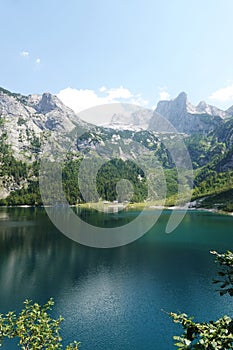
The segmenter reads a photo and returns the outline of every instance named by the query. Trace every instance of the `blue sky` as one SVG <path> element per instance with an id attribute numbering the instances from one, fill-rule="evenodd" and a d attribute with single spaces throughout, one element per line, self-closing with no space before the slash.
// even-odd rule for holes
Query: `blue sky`
<path id="1" fill-rule="evenodd" d="M 12 91 L 28 94 L 49 91 L 60 96 L 64 101 L 78 111 L 94 104 L 117 101 L 137 103 L 147 107 L 153 107 L 160 98 L 174 98 L 181 91 L 186 91 L 192 103 L 196 104 L 203 99 L 222 108 L 227 108 L 233 104 L 233 26 L 232 22 L 233 0 L 162 0 L 117 0 L 84 0 L 42 0 L 38 1 L 20 0 L 1 0 L 1 26 L 0 85 Z"/>

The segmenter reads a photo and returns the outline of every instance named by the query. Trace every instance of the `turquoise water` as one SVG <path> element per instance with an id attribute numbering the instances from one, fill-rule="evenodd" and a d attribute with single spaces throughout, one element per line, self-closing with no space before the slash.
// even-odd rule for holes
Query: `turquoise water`
<path id="1" fill-rule="evenodd" d="M 11 309 L 18 310 L 27 297 L 44 304 L 51 295 L 55 301 L 53 316 L 56 317 L 61 314 L 65 317 L 62 333 L 65 344 L 74 339 L 81 341 L 83 350 L 165 350 L 174 349 L 172 335 L 180 333 L 180 327 L 175 325 L 163 311 L 180 311 L 196 316 L 196 320 L 205 321 L 219 317 L 224 314 L 233 315 L 233 298 L 226 296 L 220 297 L 211 282 L 215 276 L 216 268 L 213 255 L 209 254 L 209 250 L 217 250 L 221 252 L 227 249 L 233 249 L 233 218 L 210 213 L 193 211 L 187 213 L 181 225 L 171 234 L 164 234 L 164 228 L 170 215 L 170 211 L 164 211 L 155 227 L 138 241 L 123 247 L 111 249 L 99 249 L 82 246 L 70 240 L 60 233 L 50 222 L 44 210 L 40 208 L 0 208 L 0 311 L 5 312 Z M 105 219 L 114 226 L 127 222 L 139 213 L 135 211 L 108 215 Z M 101 221 L 99 214 L 92 212 L 92 220 Z M 152 215 L 150 210 L 143 215 Z"/>

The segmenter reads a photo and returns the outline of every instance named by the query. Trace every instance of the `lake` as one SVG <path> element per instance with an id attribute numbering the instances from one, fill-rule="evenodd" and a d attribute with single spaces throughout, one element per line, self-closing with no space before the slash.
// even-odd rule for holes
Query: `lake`
<path id="1" fill-rule="evenodd" d="M 221 252 L 233 248 L 233 217 L 220 215 L 201 211 L 189 211 L 180 226 L 171 234 L 165 234 L 164 229 L 171 213 L 169 210 L 165 210 L 154 227 L 140 239 L 128 245 L 110 249 L 100 249 L 83 246 L 68 239 L 53 226 L 43 208 L 0 208 L 0 311 L 19 310 L 26 297 L 44 304 L 50 297 L 54 297 L 55 305 L 52 313 L 55 318 L 60 314 L 65 317 L 62 329 L 62 334 L 65 344 L 75 339 L 81 342 L 81 350 L 165 350 L 174 349 L 172 336 L 180 334 L 180 328 L 161 310 L 187 313 L 199 321 L 206 321 L 220 317 L 224 314 L 233 315 L 233 299 L 228 296 L 221 297 L 215 292 L 216 286 L 211 283 L 216 273 L 214 258 L 208 251 L 213 250 Z M 92 212 L 92 220 L 101 221 L 101 215 L 114 226 L 121 224 L 138 214 L 137 210 L 115 214 L 100 214 Z M 153 215 L 150 210 L 142 215 Z"/>

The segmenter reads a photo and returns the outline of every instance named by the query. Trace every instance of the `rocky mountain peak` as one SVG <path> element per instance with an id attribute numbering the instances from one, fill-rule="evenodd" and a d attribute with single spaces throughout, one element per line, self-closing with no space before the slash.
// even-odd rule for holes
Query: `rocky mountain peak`
<path id="1" fill-rule="evenodd" d="M 208 104 L 203 100 L 201 101 L 200 101 L 196 108 L 200 110 L 201 111 L 205 110 L 208 106 Z"/>
<path id="2" fill-rule="evenodd" d="M 231 107 L 226 110 L 226 114 L 232 116 L 233 116 L 233 104 Z"/>
<path id="3" fill-rule="evenodd" d="M 189 134 L 198 132 L 203 133 L 207 133 L 211 131 L 219 124 L 221 124 L 221 120 L 231 113 L 233 114 L 233 109 L 226 112 L 206 103 L 205 101 L 201 101 L 197 106 L 192 105 L 189 100 L 186 92 L 181 92 L 178 96 L 170 101 L 164 100 L 158 102 L 157 107 L 153 114 L 146 111 L 141 111 L 134 113 L 114 114 L 111 121 L 112 128 L 132 129 L 139 128 L 160 131 L 168 131 L 168 124 L 169 125 L 166 120 L 170 122 L 178 132 L 183 132 Z M 162 118 L 158 116 L 162 116 Z M 163 120 L 163 118 L 167 119 Z"/>
<path id="4" fill-rule="evenodd" d="M 42 97 L 40 101 L 37 106 L 37 111 L 44 114 L 45 113 L 51 112 L 53 110 L 57 107 L 56 102 L 57 102 L 55 96 L 54 97 L 49 93 L 43 93 Z"/>
<path id="5" fill-rule="evenodd" d="M 0 88 L 0 141 L 3 134 L 7 136 L 6 142 L 10 145 L 15 154 L 16 158 L 29 160 L 33 161 L 38 154 L 41 144 L 49 135 L 56 138 L 60 132 L 68 132 L 72 130 L 76 127 L 81 127 L 86 124 L 69 108 L 60 101 L 57 96 L 47 93 L 40 95 L 35 94 L 33 95 L 25 96 L 8 91 Z"/>
<path id="6" fill-rule="evenodd" d="M 166 117 L 177 116 L 181 116 L 186 113 L 194 113 L 195 111 L 195 107 L 189 102 L 187 94 L 185 92 L 181 92 L 175 99 L 168 101 L 159 101 L 156 110 L 156 112 Z"/>
<path id="7" fill-rule="evenodd" d="M 65 106 L 64 106 L 62 102 L 58 99 L 58 97 L 48 92 L 47 92 L 40 95 L 29 95 L 27 103 L 32 107 L 39 113 L 45 114 L 57 109 L 63 110 L 69 108 Z"/>
<path id="8" fill-rule="evenodd" d="M 208 104 L 204 101 L 200 101 L 198 105 L 196 107 L 196 113 L 208 114 L 214 116 L 218 116 L 222 118 L 224 118 L 226 116 L 226 112 L 214 106 Z"/>
<path id="9" fill-rule="evenodd" d="M 186 104 L 188 100 L 188 97 L 186 92 L 182 92 L 173 100 L 177 102 Z"/>
<path id="10" fill-rule="evenodd" d="M 162 101 L 158 102 L 154 115 L 151 120 L 149 124 L 149 129 L 156 130 L 158 117 L 157 114 L 158 113 L 167 119 L 175 128 L 179 132 L 183 132 L 188 134 L 197 133 L 195 132 L 203 133 L 207 133 L 213 130 L 220 123 L 222 118 L 226 115 L 226 113 L 213 106 L 207 105 L 204 100 L 200 102 L 197 107 L 196 107 L 189 102 L 186 92 L 181 92 L 175 99 L 168 101 Z"/>

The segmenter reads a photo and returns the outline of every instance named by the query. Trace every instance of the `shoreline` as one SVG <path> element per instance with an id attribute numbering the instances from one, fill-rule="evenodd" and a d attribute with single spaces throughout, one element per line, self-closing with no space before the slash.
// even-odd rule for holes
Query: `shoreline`
<path id="1" fill-rule="evenodd" d="M 233 216 L 233 212 L 229 212 L 221 210 L 219 210 L 215 208 L 195 207 L 189 207 L 188 204 L 184 205 L 178 205 L 170 206 L 172 205 L 166 206 L 162 205 L 158 205 L 151 203 L 145 203 L 139 202 L 141 203 L 128 203 L 124 209 L 122 210 L 143 210 L 145 207 L 145 210 L 166 210 L 177 211 L 181 210 L 192 211 L 202 211 L 224 215 Z M 86 209 L 94 209 L 98 210 L 98 209 L 100 205 L 96 203 L 82 203 L 75 206 L 78 207 Z M 93 207 L 96 205 L 96 208 Z"/>
<path id="2" fill-rule="evenodd" d="M 116 211 L 115 213 L 120 212 L 124 210 L 163 210 L 178 211 L 182 210 L 189 211 L 202 211 L 219 214 L 222 215 L 233 216 L 233 212 L 229 212 L 221 210 L 215 209 L 217 208 L 191 207 L 186 206 L 188 205 L 178 206 L 165 206 L 146 203 L 129 203 L 126 205 L 122 205 L 122 203 L 118 203 L 119 205 L 120 210 Z M 114 213 L 114 212 L 106 210 L 103 210 L 103 205 L 101 206 L 102 203 L 79 203 L 81 204 L 73 205 L 69 205 L 70 208 L 75 207 L 73 208 L 89 209 L 93 209 L 107 213 Z M 12 205 L 10 206 L 0 206 L 0 210 L 2 208 L 45 208 L 49 206 L 37 205 Z M 110 203 L 109 202 L 109 206 L 105 208 L 107 209 L 110 207 L 115 205 Z M 100 210 L 101 208 L 102 206 L 102 210 Z"/>

